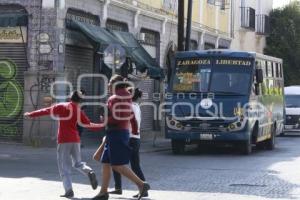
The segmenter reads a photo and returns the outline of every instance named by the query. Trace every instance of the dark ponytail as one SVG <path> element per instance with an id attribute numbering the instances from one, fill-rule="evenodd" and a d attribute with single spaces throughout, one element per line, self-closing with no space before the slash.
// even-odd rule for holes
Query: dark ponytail
<path id="1" fill-rule="evenodd" d="M 131 87 L 127 90 L 132 94 L 133 98 L 132 96 L 132 101 L 136 101 L 140 98 L 142 98 L 143 94 L 143 93 L 139 88 L 135 88 L 135 89 L 132 87 Z"/>

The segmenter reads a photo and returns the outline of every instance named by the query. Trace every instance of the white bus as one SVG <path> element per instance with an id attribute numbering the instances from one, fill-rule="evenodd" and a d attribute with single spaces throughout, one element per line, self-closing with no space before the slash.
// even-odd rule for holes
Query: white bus
<path id="1" fill-rule="evenodd" d="M 285 121 L 284 132 L 300 131 L 300 85 L 296 86 L 289 86 L 284 88 L 285 92 L 285 115 L 286 113 Z"/>

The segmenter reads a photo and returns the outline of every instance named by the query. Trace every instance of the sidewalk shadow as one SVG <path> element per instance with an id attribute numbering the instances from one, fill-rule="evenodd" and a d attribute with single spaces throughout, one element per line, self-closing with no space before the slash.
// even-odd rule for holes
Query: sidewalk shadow
<path id="1" fill-rule="evenodd" d="M 119 197 L 110 197 L 110 199 L 114 199 L 127 200 L 135 200 L 138 198 L 134 198 L 132 197 L 133 198 Z M 145 200 L 155 200 L 150 198 L 145 197 L 141 198 Z"/>

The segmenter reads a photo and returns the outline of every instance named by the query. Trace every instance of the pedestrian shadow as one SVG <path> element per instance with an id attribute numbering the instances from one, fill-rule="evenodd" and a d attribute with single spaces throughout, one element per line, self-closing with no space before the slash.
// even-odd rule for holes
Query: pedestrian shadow
<path id="1" fill-rule="evenodd" d="M 110 197 L 110 199 L 114 199 L 127 200 L 135 200 L 138 198 L 134 198 L 132 197 L 133 198 L 119 197 Z M 141 199 L 146 200 L 155 200 L 153 199 L 144 197 Z"/>
<path id="2" fill-rule="evenodd" d="M 91 200 L 93 198 L 68 198 L 71 200 Z"/>

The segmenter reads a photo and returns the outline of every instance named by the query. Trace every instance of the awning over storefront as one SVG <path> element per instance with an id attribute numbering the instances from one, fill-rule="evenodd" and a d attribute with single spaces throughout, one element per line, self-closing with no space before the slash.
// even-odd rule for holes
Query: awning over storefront
<path id="1" fill-rule="evenodd" d="M 100 45 L 108 45 L 114 43 L 119 43 L 119 41 L 108 31 L 104 28 L 97 26 L 72 20 L 68 26 L 69 26 L 69 28 L 81 31 L 84 34 L 91 40 L 96 43 Z"/>
<path id="2" fill-rule="evenodd" d="M 103 51 L 103 46 L 106 46 L 110 44 L 120 44 L 126 51 L 127 55 L 136 65 L 138 70 L 143 71 L 147 70 L 149 76 L 152 78 L 158 79 L 163 77 L 163 71 L 152 57 L 148 53 L 139 43 L 134 37 L 131 33 L 125 32 L 114 32 L 116 31 L 111 32 L 101 27 L 88 24 L 72 20 L 70 24 L 69 23 L 69 28 L 75 29 L 80 31 L 86 35 L 89 39 L 98 44 Z"/>
<path id="3" fill-rule="evenodd" d="M 23 26 L 27 26 L 28 22 L 27 14 L 19 13 L 0 13 L 0 27 L 10 27 Z"/>
<path id="4" fill-rule="evenodd" d="M 132 34 L 128 32 L 124 32 L 112 31 L 112 34 L 127 47 L 128 50 L 131 58 L 135 63 L 138 69 L 142 70 L 140 71 L 148 70 L 148 74 L 151 78 L 160 79 L 158 78 L 163 78 L 163 71 L 158 64 L 155 59 L 151 57 L 151 56 L 135 38 Z"/>

